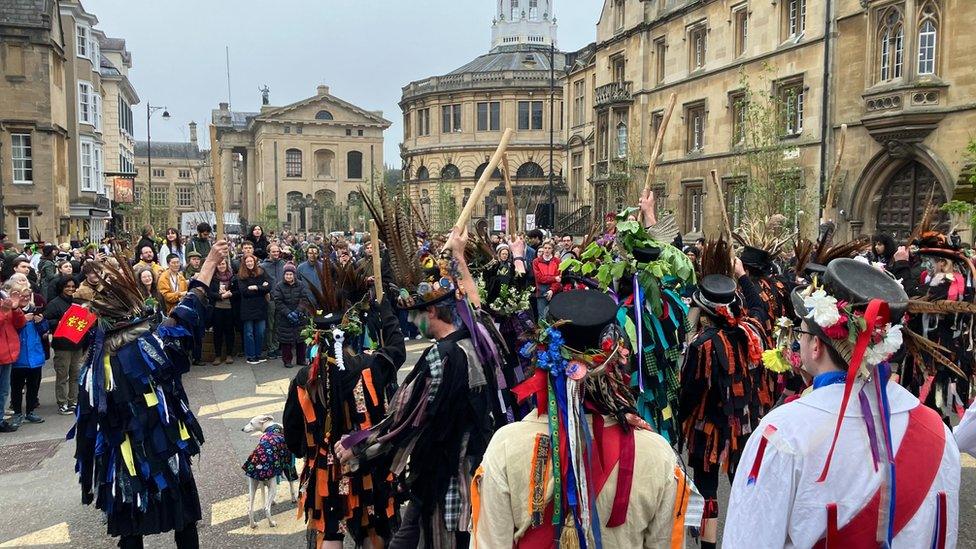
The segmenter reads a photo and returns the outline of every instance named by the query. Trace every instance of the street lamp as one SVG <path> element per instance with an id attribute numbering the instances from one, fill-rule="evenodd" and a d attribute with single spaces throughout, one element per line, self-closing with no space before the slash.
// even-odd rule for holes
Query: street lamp
<path id="1" fill-rule="evenodd" d="M 166 107 L 154 106 L 147 102 L 146 106 L 147 120 L 147 146 L 148 168 L 147 198 L 146 203 L 149 206 L 145 208 L 147 224 L 151 222 L 152 192 L 152 163 L 151 140 L 151 115 L 157 111 L 162 110 L 162 119 L 167 122 L 170 118 L 170 115 Z"/>

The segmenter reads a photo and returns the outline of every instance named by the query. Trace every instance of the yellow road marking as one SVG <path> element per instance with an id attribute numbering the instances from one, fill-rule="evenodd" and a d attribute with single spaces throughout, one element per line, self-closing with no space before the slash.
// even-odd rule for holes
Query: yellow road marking
<path id="1" fill-rule="evenodd" d="M 210 381 L 219 382 L 227 380 L 231 375 L 229 372 L 224 374 L 220 374 L 204 377 L 198 379 L 205 381 Z"/>
<path id="2" fill-rule="evenodd" d="M 197 416 L 205 416 L 228 411 L 242 407 L 259 405 L 278 400 L 277 398 L 266 396 L 248 396 L 215 403 L 202 405 L 197 412 Z"/>
<path id="3" fill-rule="evenodd" d="M 244 494 L 216 502 L 211 506 L 211 526 L 247 517 L 248 493 Z M 283 505 L 289 507 L 287 513 L 293 517 L 296 513 L 290 501 L 290 496 L 287 482 L 280 482 L 276 494 L 276 505 L 273 510 L 281 509 Z M 263 509 L 263 497 L 259 488 L 255 497 L 255 519 L 259 516 L 258 510 L 260 509 L 260 516 L 264 518 Z M 246 478 L 242 478 L 242 489 L 247 492 Z M 295 488 L 297 497 L 298 482 L 296 481 Z M 300 471 L 301 465 L 300 462 L 296 464 Z M 279 520 L 279 528 L 283 525 Z"/>
<path id="4" fill-rule="evenodd" d="M 0 547 L 26 547 L 48 545 L 62 545 L 71 543 L 68 524 L 63 522 L 53 526 L 39 530 L 17 538 L 1 543 Z"/>

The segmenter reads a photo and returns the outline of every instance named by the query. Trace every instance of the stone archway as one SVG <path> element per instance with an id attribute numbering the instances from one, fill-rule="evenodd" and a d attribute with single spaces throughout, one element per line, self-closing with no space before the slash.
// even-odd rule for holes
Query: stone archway
<path id="1" fill-rule="evenodd" d="M 907 237 L 920 220 L 930 199 L 934 205 L 940 206 L 946 202 L 946 194 L 934 173 L 920 162 L 913 160 L 901 166 L 889 179 L 881 189 L 876 219 L 876 231 L 891 234 L 898 238 Z M 940 211 L 938 221 L 942 224 L 947 224 L 948 215 Z"/>

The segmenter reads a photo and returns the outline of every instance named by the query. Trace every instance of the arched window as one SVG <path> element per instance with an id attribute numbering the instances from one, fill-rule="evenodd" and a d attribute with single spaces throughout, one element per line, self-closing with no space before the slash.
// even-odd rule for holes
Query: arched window
<path id="1" fill-rule="evenodd" d="M 326 149 L 320 149 L 315 152 L 316 172 L 316 177 L 321 178 L 333 178 L 333 167 L 335 156 L 333 151 Z"/>
<path id="2" fill-rule="evenodd" d="M 443 167 L 441 171 L 440 178 L 446 180 L 454 180 L 460 178 L 460 170 L 456 165 L 452 164 L 448 164 Z"/>
<path id="3" fill-rule="evenodd" d="M 285 155 L 286 173 L 286 177 L 302 177 L 302 152 L 297 149 L 287 149 Z"/>
<path id="4" fill-rule="evenodd" d="M 313 212 L 311 226 L 317 230 L 325 231 L 331 229 L 334 225 L 335 207 L 336 195 L 334 191 L 326 189 L 321 189 L 315 192 L 314 199 L 315 210 Z"/>
<path id="5" fill-rule="evenodd" d="M 421 166 L 418 170 L 417 175 L 417 180 L 425 181 L 429 179 L 429 170 L 425 166 Z"/>
<path id="6" fill-rule="evenodd" d="M 347 153 L 347 179 L 363 179 L 363 169 L 362 164 L 363 156 L 361 152 L 357 151 L 351 151 Z"/>
<path id="7" fill-rule="evenodd" d="M 475 174 L 476 179 L 480 178 L 486 169 L 488 165 L 487 161 L 481 165 L 476 169 Z M 491 179 L 503 179 L 500 171 L 497 167 L 492 174 Z"/>
<path id="8" fill-rule="evenodd" d="M 302 193 L 297 191 L 292 191 L 287 193 L 287 206 L 289 211 L 299 211 L 305 207 L 305 201 L 304 197 Z"/>
<path id="9" fill-rule="evenodd" d="M 320 110 L 315 114 L 315 119 L 320 120 L 335 120 L 331 112 L 327 110 Z"/>
<path id="10" fill-rule="evenodd" d="M 516 177 L 520 179 L 540 179 L 545 177 L 545 173 L 543 169 L 539 164 L 530 161 L 523 164 L 517 169 Z"/>
<path id="11" fill-rule="evenodd" d="M 357 206 L 362 202 L 362 197 L 359 192 L 355 191 L 351 191 L 347 196 L 347 204 L 350 206 Z"/>
<path id="12" fill-rule="evenodd" d="M 902 13 L 897 7 L 892 7 L 885 11 L 880 20 L 882 25 L 879 31 L 879 80 L 883 82 L 902 77 L 904 62 L 904 29 Z"/>
<path id="13" fill-rule="evenodd" d="M 931 75 L 936 73 L 937 38 L 938 22 L 938 13 L 936 7 L 933 2 L 928 2 L 923 7 L 920 13 L 919 21 L 918 48 L 919 46 L 918 65 L 918 75 Z"/>
<path id="14" fill-rule="evenodd" d="M 617 154 L 618 158 L 624 158 L 627 156 L 628 142 L 628 128 L 626 124 L 622 122 L 620 122 L 617 127 Z"/>

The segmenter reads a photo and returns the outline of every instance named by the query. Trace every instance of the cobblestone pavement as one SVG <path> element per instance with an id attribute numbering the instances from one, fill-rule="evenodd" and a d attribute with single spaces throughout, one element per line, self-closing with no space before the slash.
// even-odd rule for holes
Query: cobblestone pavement
<path id="1" fill-rule="evenodd" d="M 280 419 L 288 384 L 295 371 L 282 368 L 279 360 L 251 366 L 238 359 L 236 363 L 214 367 L 209 365 L 196 367 L 184 378 L 190 401 L 202 423 L 207 441 L 194 467 L 204 510 L 204 518 L 200 525 L 201 547 L 227 548 L 264 547 L 298 548 L 304 546 L 304 527 L 288 497 L 287 485 L 280 486 L 274 515 L 278 525 L 272 529 L 265 521 L 255 529 L 248 528 L 246 513 L 246 485 L 240 465 L 255 447 L 256 439 L 242 433 L 241 428 L 254 414 L 269 413 Z M 80 504 L 80 492 L 74 472 L 73 443 L 63 440 L 74 418 L 57 415 L 54 405 L 53 369 L 48 364 L 44 371 L 39 412 L 47 421 L 40 425 L 26 424 L 16 433 L 0 435 L 0 547 L 62 547 L 107 548 L 115 546 L 106 536 L 100 513 Z M 976 530 L 964 526 L 976 523 L 976 461 L 966 456 L 964 460 L 963 479 L 960 497 L 960 547 L 976 549 Z M 415 341 L 408 344 L 409 357 L 400 374 L 402 380 L 427 343 Z M 172 547 L 172 537 L 164 535 L 146 538 L 146 547 Z M 728 484 L 721 486 L 721 499 L 727 499 Z"/>

